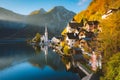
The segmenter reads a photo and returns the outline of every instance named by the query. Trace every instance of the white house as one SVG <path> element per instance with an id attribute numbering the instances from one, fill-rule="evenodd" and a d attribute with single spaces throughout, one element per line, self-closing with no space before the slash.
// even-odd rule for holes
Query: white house
<path id="1" fill-rule="evenodd" d="M 115 12 L 119 10 L 119 8 L 117 9 L 111 9 L 106 12 L 102 17 L 102 19 L 105 19 L 109 16 L 113 14 L 113 12 Z"/>
<path id="2" fill-rule="evenodd" d="M 112 10 L 109 10 L 106 14 L 102 15 L 102 19 L 106 19 L 108 16 L 112 14 Z"/>
<path id="3" fill-rule="evenodd" d="M 74 44 L 78 38 L 78 35 L 75 33 L 67 33 L 66 41 L 67 41 L 68 46 L 73 47 L 74 45 Z"/>
<path id="4" fill-rule="evenodd" d="M 55 37 L 54 36 L 51 40 L 52 43 L 56 44 L 60 43 L 60 40 Z"/>

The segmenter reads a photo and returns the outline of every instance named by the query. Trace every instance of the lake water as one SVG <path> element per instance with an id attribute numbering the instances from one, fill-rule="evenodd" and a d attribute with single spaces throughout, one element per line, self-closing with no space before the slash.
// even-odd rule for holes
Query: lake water
<path id="1" fill-rule="evenodd" d="M 19 41 L 0 41 L 0 80 L 80 80 L 79 74 L 71 71 L 67 71 L 64 63 L 62 62 L 61 57 L 50 49 L 48 49 L 48 53 L 47 55 L 42 51 L 40 47 L 37 47 L 37 48 L 27 44 L 25 42 L 21 41 L 17 40 Z"/>

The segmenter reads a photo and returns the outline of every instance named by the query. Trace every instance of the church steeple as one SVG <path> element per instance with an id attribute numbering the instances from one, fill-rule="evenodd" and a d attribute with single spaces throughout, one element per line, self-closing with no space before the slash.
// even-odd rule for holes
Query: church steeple
<path id="1" fill-rule="evenodd" d="M 45 26 L 45 35 L 44 33 L 45 37 L 45 42 L 49 41 L 48 40 L 48 35 L 47 26 Z"/>

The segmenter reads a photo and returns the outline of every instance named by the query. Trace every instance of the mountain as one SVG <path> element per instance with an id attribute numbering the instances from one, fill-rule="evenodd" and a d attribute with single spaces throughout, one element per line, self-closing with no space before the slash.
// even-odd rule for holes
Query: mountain
<path id="1" fill-rule="evenodd" d="M 35 33 L 38 32 L 42 34 L 44 33 L 44 31 L 45 25 L 48 29 L 49 34 L 50 38 L 52 36 L 56 36 L 60 35 L 61 31 L 65 28 L 68 22 L 71 21 L 71 20 L 75 14 L 74 12 L 68 10 L 61 6 L 57 6 L 55 7 L 49 11 L 47 12 L 43 9 L 38 10 L 37 12 L 35 11 L 37 13 L 32 12 L 32 16 L 31 14 L 26 17 L 26 22 L 28 25 L 23 29 L 25 30 L 22 30 L 16 34 L 16 37 L 18 37 L 18 35 L 25 37 L 25 36 L 27 37 L 29 36 L 30 38 L 30 33 L 32 38 L 33 34 L 37 34 Z"/>
<path id="2" fill-rule="evenodd" d="M 40 32 L 42 34 L 44 33 L 44 29 L 46 25 L 48 27 L 48 31 L 50 36 L 56 36 L 60 35 L 61 31 L 65 28 L 68 22 L 72 19 L 75 14 L 74 12 L 68 10 L 61 6 L 57 6 L 55 7 L 49 11 L 47 12 L 42 8 L 39 10 L 34 11 L 28 15 L 27 16 L 18 14 L 6 9 L 2 8 L 0 8 L 0 30 L 2 31 L 4 30 L 5 32 L 0 33 L 0 34 L 4 34 L 6 32 L 7 35 L 0 35 L 1 38 L 5 37 L 12 38 L 17 38 L 15 37 L 20 38 L 18 37 L 26 38 L 33 37 L 33 34 L 37 34 L 35 33 Z"/>
<path id="3" fill-rule="evenodd" d="M 22 15 L 16 13 L 1 7 L 0 8 L 0 29 L 1 27 L 4 28 L 20 28 L 24 26 L 22 24 L 22 26 L 19 24 L 24 23 L 25 23 L 25 20 L 26 16 Z M 13 24 L 13 25 L 12 26 L 12 24 Z M 18 25 L 17 26 L 17 24 L 18 24 Z"/>

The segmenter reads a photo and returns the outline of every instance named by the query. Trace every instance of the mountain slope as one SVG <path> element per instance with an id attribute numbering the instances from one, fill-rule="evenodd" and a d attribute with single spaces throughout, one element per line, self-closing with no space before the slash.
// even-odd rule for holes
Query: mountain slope
<path id="1" fill-rule="evenodd" d="M 15 21 L 18 22 L 18 21 L 21 22 L 22 21 L 23 23 L 25 16 L 23 15 L 21 15 L 13 12 L 4 8 L 0 7 L 0 20 Z"/>
<path id="2" fill-rule="evenodd" d="M 30 15 L 36 15 L 41 14 L 45 14 L 46 12 L 42 7 L 40 10 L 36 10 L 30 13 Z"/>
<path id="3" fill-rule="evenodd" d="M 26 23 L 25 25 L 25 16 L 23 15 L 18 14 L 6 9 L 0 7 L 0 38 L 7 38 L 12 35 L 14 34 L 24 27 L 25 27 Z"/>
<path id="4" fill-rule="evenodd" d="M 86 18 L 89 20 L 100 20 L 102 15 L 106 13 L 108 10 L 113 9 L 118 9 L 120 6 L 119 5 L 120 1 L 118 0 L 92 0 L 92 1 L 89 5 L 87 9 L 81 12 L 74 17 L 79 23 L 81 20 L 81 19 Z"/>

